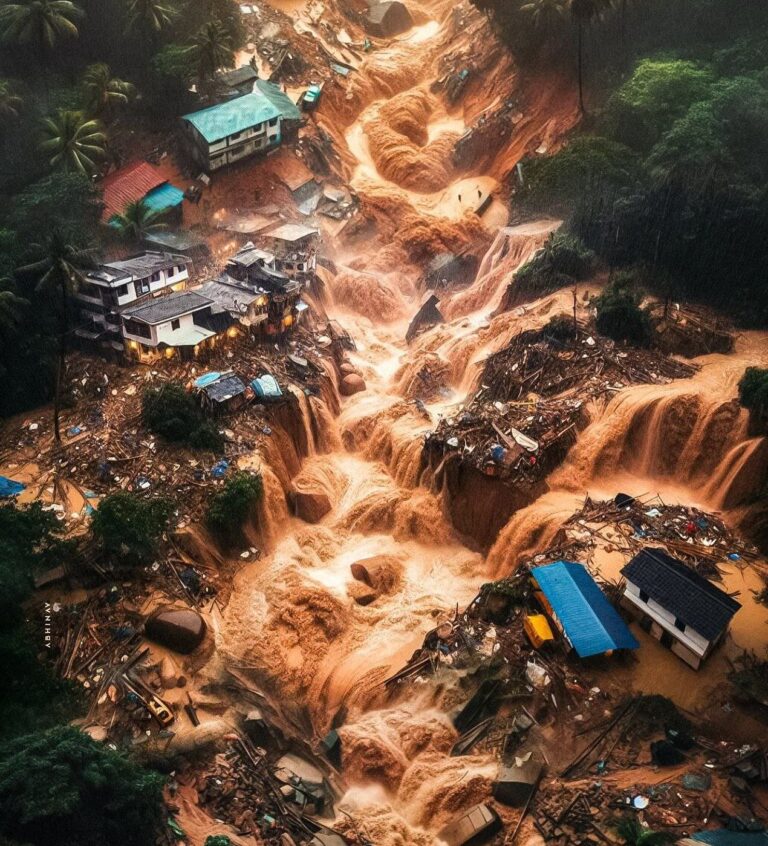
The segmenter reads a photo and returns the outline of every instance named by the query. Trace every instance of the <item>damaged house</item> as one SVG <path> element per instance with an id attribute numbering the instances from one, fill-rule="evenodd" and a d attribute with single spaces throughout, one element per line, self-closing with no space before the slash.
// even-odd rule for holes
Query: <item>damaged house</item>
<path id="1" fill-rule="evenodd" d="M 84 280 L 73 295 L 78 311 L 79 325 L 75 333 L 81 341 L 95 343 L 103 348 L 123 352 L 124 344 L 121 316 L 125 310 L 148 302 L 161 295 L 186 289 L 192 264 L 189 258 L 173 253 L 149 251 L 128 258 L 99 265 L 96 269 L 85 273 Z"/>
<path id="2" fill-rule="evenodd" d="M 621 571 L 626 581 L 622 604 L 637 618 L 641 627 L 693 668 L 698 669 L 727 633 L 732 618 L 741 606 L 736 600 L 692 569 L 659 548 L 646 548 L 633 558 Z"/>
<path id="3" fill-rule="evenodd" d="M 274 256 L 276 269 L 287 276 L 302 283 L 311 283 L 315 274 L 317 263 L 317 253 L 319 242 L 319 231 L 314 228 L 295 223 L 287 223 L 261 236 L 267 248 Z"/>
<path id="4" fill-rule="evenodd" d="M 269 336 L 281 334 L 295 325 L 308 308 L 301 298 L 302 284 L 275 269 L 275 258 L 273 254 L 257 248 L 252 243 L 248 243 L 228 261 L 224 272 L 217 280 L 206 283 L 198 289 L 201 294 L 209 297 L 243 325 L 257 327 L 259 331 Z"/>

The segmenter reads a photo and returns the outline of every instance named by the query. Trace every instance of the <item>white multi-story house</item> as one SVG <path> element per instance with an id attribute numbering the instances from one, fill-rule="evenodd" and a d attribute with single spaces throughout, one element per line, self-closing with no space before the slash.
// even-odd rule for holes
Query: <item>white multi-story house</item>
<path id="1" fill-rule="evenodd" d="M 187 257 L 169 253 L 145 252 L 129 258 L 102 264 L 96 269 L 86 273 L 83 281 L 74 296 L 79 310 L 79 326 L 77 333 L 80 337 L 101 342 L 115 349 L 122 350 L 121 314 L 125 309 L 148 301 L 161 294 L 184 290 L 189 278 L 191 262 Z"/>
<path id="2" fill-rule="evenodd" d="M 732 618 L 741 606 L 737 601 L 686 565 L 672 557 L 661 548 L 645 548 L 620 571 L 627 582 L 621 604 L 637 618 L 640 626 L 696 670 L 725 636 Z"/>
<path id="3" fill-rule="evenodd" d="M 273 230 L 265 233 L 260 238 L 274 257 L 275 268 L 279 271 L 292 279 L 305 283 L 311 282 L 317 266 L 317 252 L 319 244 L 319 231 L 315 228 L 310 227 L 297 223 L 286 223 Z"/>
<path id="4" fill-rule="evenodd" d="M 217 327 L 217 319 L 212 310 L 214 301 L 194 291 L 182 291 L 129 308 L 122 312 L 122 329 L 126 352 L 132 358 L 143 363 L 153 362 L 162 356 L 169 358 L 178 356 L 185 360 L 198 356 L 200 352 L 214 345 L 219 329 L 230 323 L 229 318 L 221 327 Z"/>

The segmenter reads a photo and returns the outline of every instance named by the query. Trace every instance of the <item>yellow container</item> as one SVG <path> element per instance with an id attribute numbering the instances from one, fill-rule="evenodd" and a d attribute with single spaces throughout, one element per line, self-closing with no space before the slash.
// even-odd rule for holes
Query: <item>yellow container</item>
<path id="1" fill-rule="evenodd" d="M 554 640 L 554 636 L 547 619 L 544 615 L 537 614 L 535 615 L 527 615 L 524 619 L 523 624 L 525 633 L 533 646 L 537 649 L 541 647 L 546 642 Z"/>

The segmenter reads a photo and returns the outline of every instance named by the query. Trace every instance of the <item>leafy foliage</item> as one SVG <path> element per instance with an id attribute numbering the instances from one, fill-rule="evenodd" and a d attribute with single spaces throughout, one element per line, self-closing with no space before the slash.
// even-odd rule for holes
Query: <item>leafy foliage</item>
<path id="1" fill-rule="evenodd" d="M 141 768 L 123 756 L 95 742 L 74 727 L 61 727 L 17 738 L 0 748 L 0 832 L 4 835 L 35 846 L 141 846 L 154 842 L 161 819 L 161 799 L 162 777 Z"/>
<path id="2" fill-rule="evenodd" d="M 162 220 L 165 210 L 157 210 L 150 207 L 144 198 L 128 203 L 122 212 L 114 217 L 110 223 L 119 233 L 121 237 L 128 241 L 139 242 L 149 234 L 167 229 L 167 225 Z"/>
<path id="3" fill-rule="evenodd" d="M 216 427 L 206 418 L 192 396 L 179 383 L 167 383 L 157 388 L 149 387 L 144 391 L 142 403 L 142 412 L 143 422 L 149 430 L 171 441 L 185 443 L 194 448 L 221 451 L 224 443 L 223 438 Z"/>
<path id="4" fill-rule="evenodd" d="M 673 843 L 673 838 L 665 832 L 655 832 L 644 827 L 636 817 L 627 816 L 621 819 L 616 826 L 616 830 L 619 836 L 630 846 L 662 846 Z"/>
<path id="5" fill-rule="evenodd" d="M 93 517 L 92 524 L 92 531 L 106 553 L 114 557 L 121 563 L 129 565 L 147 563 L 156 552 L 159 539 L 166 527 L 173 510 L 173 504 L 168 500 L 160 497 L 145 499 L 126 491 L 119 491 L 104 498 Z"/>
<path id="6" fill-rule="evenodd" d="M 741 405 L 763 418 L 768 417 L 768 369 L 756 367 L 748 367 L 738 384 L 739 398 Z"/>
<path id="7" fill-rule="evenodd" d="M 550 235 L 542 249 L 537 252 L 531 260 L 518 270 L 511 285 L 511 290 L 516 302 L 525 301 L 554 291 L 587 277 L 594 268 L 595 256 L 579 239 L 567 233 L 559 231 Z"/>
<path id="8" fill-rule="evenodd" d="M 651 328 L 648 314 L 640 306 L 642 294 L 633 287 L 633 278 L 626 274 L 621 274 L 593 300 L 596 310 L 596 328 L 601 334 L 620 342 L 624 341 L 643 346 L 649 343 L 651 335 Z"/>
<path id="9" fill-rule="evenodd" d="M 53 116 L 45 119 L 42 126 L 44 137 L 39 148 L 49 157 L 49 164 L 52 169 L 78 172 L 91 176 L 97 173 L 100 162 L 106 158 L 106 137 L 101 124 L 98 120 L 87 118 L 82 112 L 73 110 L 60 110 Z"/>
<path id="10" fill-rule="evenodd" d="M 235 540 L 253 505 L 263 497 L 263 483 L 260 475 L 246 472 L 237 472 L 226 481 L 222 489 L 211 498 L 206 515 L 206 522 L 209 528 L 224 541 Z"/>

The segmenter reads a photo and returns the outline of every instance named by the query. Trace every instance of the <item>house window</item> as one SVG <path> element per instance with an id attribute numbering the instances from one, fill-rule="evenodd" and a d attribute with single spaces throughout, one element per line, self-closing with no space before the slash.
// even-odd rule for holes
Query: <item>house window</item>
<path id="1" fill-rule="evenodd" d="M 150 283 L 149 279 L 141 279 L 135 281 L 134 286 L 137 297 L 144 294 L 149 293 L 150 287 Z"/>
<path id="2" fill-rule="evenodd" d="M 159 281 L 161 278 L 161 273 L 162 272 L 158 271 L 154 273 L 153 273 L 149 281 L 153 283 Z"/>
<path id="3" fill-rule="evenodd" d="M 685 623 L 677 617 L 675 621 L 675 626 L 678 630 L 683 631 L 685 630 Z"/>
<path id="4" fill-rule="evenodd" d="M 268 123 L 270 127 L 273 127 L 277 125 L 278 118 L 273 118 L 271 119 L 270 119 Z"/>
<path id="5" fill-rule="evenodd" d="M 233 133 L 230 137 L 230 141 L 235 141 L 239 139 L 242 133 L 238 132 L 237 133 Z"/>
<path id="6" fill-rule="evenodd" d="M 117 287 L 115 293 L 118 298 L 128 295 L 128 284 L 124 284 Z"/>
<path id="7" fill-rule="evenodd" d="M 174 331 L 179 329 L 180 327 L 180 320 L 178 319 L 173 319 L 171 322 L 171 329 Z"/>
<path id="8" fill-rule="evenodd" d="M 124 331 L 129 334 L 149 339 L 151 336 L 151 332 L 150 327 L 145 324 L 127 318 L 124 322 Z"/>
<path id="9" fill-rule="evenodd" d="M 640 600 L 645 603 L 648 603 L 649 599 L 649 595 L 645 591 L 641 590 L 639 594 Z"/>

